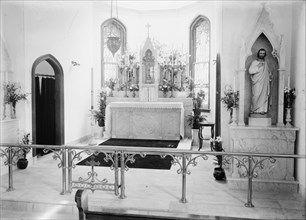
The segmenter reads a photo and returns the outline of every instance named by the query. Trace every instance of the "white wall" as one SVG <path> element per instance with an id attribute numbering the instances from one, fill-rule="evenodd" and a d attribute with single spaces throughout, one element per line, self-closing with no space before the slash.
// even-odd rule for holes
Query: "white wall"
<path id="1" fill-rule="evenodd" d="M 92 58 L 92 8 L 90 2 L 57 2 L 48 1 L 44 2 L 32 1 L 1 2 L 2 9 L 4 13 L 2 18 L 4 25 L 2 33 L 13 65 L 14 80 L 21 83 L 26 92 L 31 92 L 31 69 L 34 62 L 38 57 L 47 54 L 52 54 L 61 64 L 64 72 L 65 114 L 65 142 L 68 143 L 90 134 L 89 112 L 90 106 L 90 94 Z M 20 128 L 32 132 L 31 101 L 31 96 L 23 108 L 18 105 L 17 114 L 21 121 Z M 76 61 L 82 65 L 73 67 L 70 61 Z"/>
<path id="2" fill-rule="evenodd" d="M 293 17 L 292 22 L 293 31 L 292 29 L 292 45 L 291 52 L 292 50 L 291 63 L 291 88 L 296 88 L 296 98 L 294 106 L 293 119 L 293 124 L 300 129 L 297 134 L 297 139 L 296 144 L 297 148 L 296 153 L 306 155 L 305 146 L 305 114 L 306 116 L 305 104 L 306 100 L 305 95 L 305 71 L 306 73 L 305 64 L 305 1 L 303 2 L 298 2 L 293 4 L 292 13 Z M 296 176 L 300 183 L 300 190 L 305 198 L 305 183 L 306 185 L 305 170 L 306 165 L 305 160 L 298 160 L 296 164 Z"/>

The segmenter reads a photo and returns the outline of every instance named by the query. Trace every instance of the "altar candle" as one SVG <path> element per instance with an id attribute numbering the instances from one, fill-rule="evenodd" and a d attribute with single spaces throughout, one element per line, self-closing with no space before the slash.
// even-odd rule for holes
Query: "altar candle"
<path id="1" fill-rule="evenodd" d="M 288 88 L 290 88 L 290 76 L 288 76 Z"/>
<path id="2" fill-rule="evenodd" d="M 236 77 L 234 77 L 234 93 L 236 90 Z"/>
<path id="3" fill-rule="evenodd" d="M 93 68 L 91 68 L 91 109 L 93 109 Z"/>

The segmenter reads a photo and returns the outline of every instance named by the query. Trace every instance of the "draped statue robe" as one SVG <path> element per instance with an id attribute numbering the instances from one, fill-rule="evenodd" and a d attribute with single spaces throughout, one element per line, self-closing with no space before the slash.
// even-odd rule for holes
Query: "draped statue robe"
<path id="1" fill-rule="evenodd" d="M 252 94 L 251 113 L 267 113 L 268 111 L 269 98 L 270 92 L 269 75 L 270 75 L 268 67 L 267 62 L 263 61 L 255 60 L 251 63 L 250 69 L 249 67 L 249 72 L 251 75 Z M 263 65 L 259 67 L 259 63 L 263 62 Z"/>

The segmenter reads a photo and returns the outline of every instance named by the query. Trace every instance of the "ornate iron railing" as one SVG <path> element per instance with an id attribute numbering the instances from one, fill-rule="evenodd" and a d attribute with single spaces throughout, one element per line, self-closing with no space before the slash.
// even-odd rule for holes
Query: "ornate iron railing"
<path id="1" fill-rule="evenodd" d="M 177 173 L 182 175 L 182 196 L 180 200 L 183 204 L 187 202 L 187 192 L 186 183 L 187 175 L 191 174 L 190 165 L 196 166 L 199 159 L 207 160 L 209 155 L 218 156 L 223 156 L 222 164 L 231 164 L 235 160 L 237 161 L 236 166 L 245 169 L 243 176 L 248 177 L 247 201 L 245 204 L 246 207 L 255 207 L 252 203 L 252 180 L 257 177 L 257 171 L 264 168 L 264 160 L 274 164 L 276 160 L 281 158 L 306 159 L 306 155 L 271 154 L 260 153 L 224 152 L 211 152 L 184 150 L 165 148 L 144 148 L 140 147 L 110 146 L 90 146 L 86 145 L 80 146 L 71 146 L 65 145 L 61 146 L 47 145 L 33 145 L 11 144 L 0 144 L 0 157 L 6 158 L 3 164 L 8 166 L 8 191 L 14 190 L 13 185 L 13 171 L 12 166 L 16 165 L 16 161 L 20 156 L 20 152 L 24 147 L 40 148 L 44 148 L 44 151 L 51 151 L 53 154 L 53 159 L 60 159 L 58 166 L 62 171 L 62 190 L 61 194 L 71 193 L 73 188 L 94 190 L 101 190 L 114 191 L 115 195 L 122 199 L 126 198 L 125 191 L 125 174 L 128 170 L 127 162 L 135 162 L 135 155 L 139 155 L 145 157 L 150 154 L 159 155 L 163 158 L 167 156 L 171 156 L 173 165 L 178 165 Z M 72 174 L 73 170 L 76 166 L 75 162 L 81 160 L 83 155 L 99 154 L 103 153 L 105 157 L 104 160 L 111 162 L 110 170 L 114 172 L 114 183 L 110 183 L 107 179 L 99 179 L 95 167 L 100 165 L 92 159 L 87 165 L 92 168 L 87 177 L 80 177 L 76 180 L 72 180 Z"/>

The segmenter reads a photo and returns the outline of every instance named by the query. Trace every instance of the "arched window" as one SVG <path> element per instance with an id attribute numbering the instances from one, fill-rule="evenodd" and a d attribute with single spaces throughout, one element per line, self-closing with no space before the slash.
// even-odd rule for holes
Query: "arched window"
<path id="1" fill-rule="evenodd" d="M 127 40 L 126 35 L 126 29 L 122 22 L 115 18 L 111 18 L 107 20 L 101 25 L 101 85 L 104 86 L 106 81 L 107 81 L 112 78 L 114 79 L 118 78 L 118 60 L 124 53 L 126 49 L 126 44 Z M 109 37 L 119 37 L 120 48 L 116 51 L 116 50 L 111 51 L 109 48 L 108 43 Z"/>
<path id="2" fill-rule="evenodd" d="M 210 36 L 210 23 L 209 19 L 204 16 L 200 15 L 193 21 L 190 27 L 190 41 L 191 67 L 190 65 L 191 72 L 191 76 L 195 83 L 195 95 L 202 90 L 205 94 L 201 109 L 210 109 L 210 100 L 209 102 L 210 96 L 210 49 L 211 45 Z"/>

